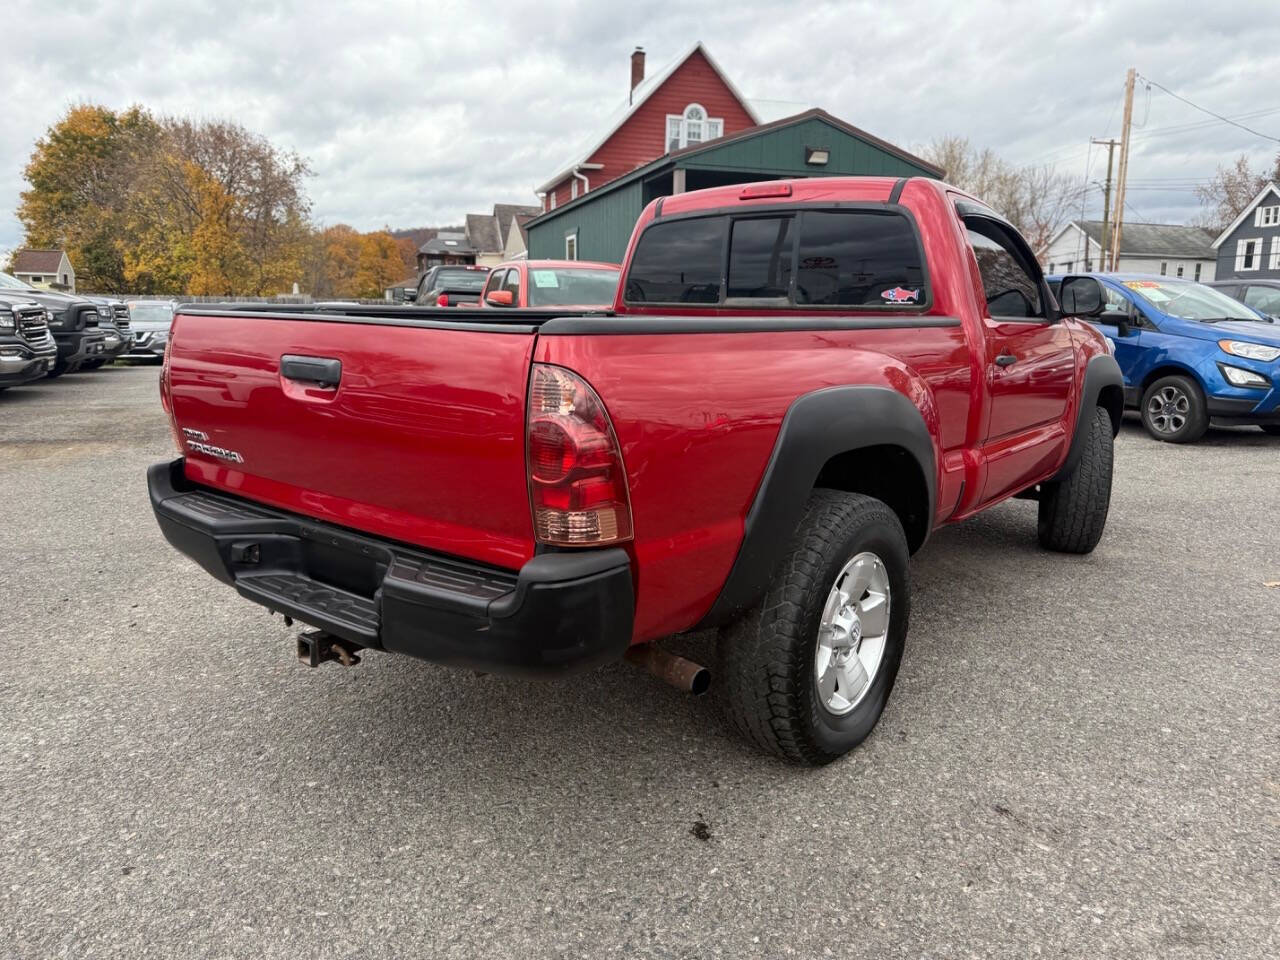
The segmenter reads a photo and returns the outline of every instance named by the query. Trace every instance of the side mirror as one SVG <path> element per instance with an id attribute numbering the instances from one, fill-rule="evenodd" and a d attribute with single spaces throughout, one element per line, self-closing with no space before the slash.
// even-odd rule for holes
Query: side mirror
<path id="1" fill-rule="evenodd" d="M 492 306 L 499 307 L 513 307 L 514 299 L 512 291 L 499 289 L 491 291 L 485 297 L 486 303 Z"/>
<path id="2" fill-rule="evenodd" d="M 1060 304 L 1065 315 L 1090 318 L 1099 316 L 1103 313 L 1106 302 L 1101 283 L 1097 279 L 1087 276 L 1072 276 L 1064 279 L 1061 285 L 1060 296 Z"/>

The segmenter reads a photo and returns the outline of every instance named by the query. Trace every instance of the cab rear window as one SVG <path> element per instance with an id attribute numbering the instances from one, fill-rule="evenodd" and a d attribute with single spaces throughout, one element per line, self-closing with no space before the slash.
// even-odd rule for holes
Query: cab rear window
<path id="1" fill-rule="evenodd" d="M 753 211 L 742 215 L 693 217 L 653 223 L 641 236 L 631 261 L 624 290 L 629 303 L 712 304 L 793 308 L 834 307 L 880 308 L 925 306 L 927 286 L 921 247 L 912 221 L 900 212 L 879 209 L 809 210 L 791 208 L 784 211 Z"/>

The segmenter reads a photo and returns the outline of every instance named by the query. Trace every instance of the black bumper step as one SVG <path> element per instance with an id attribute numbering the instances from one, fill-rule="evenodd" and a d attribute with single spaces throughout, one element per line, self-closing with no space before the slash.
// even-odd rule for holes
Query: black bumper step
<path id="1" fill-rule="evenodd" d="M 277 573 L 260 575 L 241 575 L 236 577 L 235 584 L 237 591 L 247 598 L 308 623 L 325 624 L 330 632 L 350 640 L 371 645 L 376 644 L 379 636 L 379 617 L 377 607 L 373 600 L 315 581 L 299 574 Z"/>

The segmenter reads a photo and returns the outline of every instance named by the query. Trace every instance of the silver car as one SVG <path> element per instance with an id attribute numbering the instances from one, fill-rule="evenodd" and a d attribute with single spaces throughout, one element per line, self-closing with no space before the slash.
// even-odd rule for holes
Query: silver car
<path id="1" fill-rule="evenodd" d="M 126 357 L 136 359 L 162 359 L 167 344 L 169 333 L 177 302 L 166 300 L 133 300 L 128 303 L 134 335 L 134 342 Z"/>

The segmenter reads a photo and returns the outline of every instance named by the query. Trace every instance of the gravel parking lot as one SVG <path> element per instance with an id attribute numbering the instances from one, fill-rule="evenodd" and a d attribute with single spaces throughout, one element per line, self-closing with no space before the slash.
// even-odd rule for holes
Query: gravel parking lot
<path id="1" fill-rule="evenodd" d="M 306 670 L 293 659 L 290 629 L 213 580 L 162 541 L 146 500 L 144 467 L 174 454 L 151 367 L 112 367 L 0 395 L 0 621 L 7 644 L 0 672 L 0 957 L 1003 957 L 1054 956 L 1275 957 L 1280 949 L 1280 586 L 1276 509 L 1280 506 L 1280 441 L 1253 429 L 1215 430 L 1193 448 L 1151 442 L 1133 421 L 1121 433 L 1110 525 L 1099 550 L 1084 559 L 1043 553 L 1034 545 L 1034 504 L 1016 501 L 935 537 L 916 559 L 914 621 L 895 695 L 874 736 L 845 761 L 811 772 L 753 754 L 725 732 L 709 699 L 686 698 L 623 664 L 566 683 L 532 684 L 471 675 L 374 652 L 358 668 Z"/>

